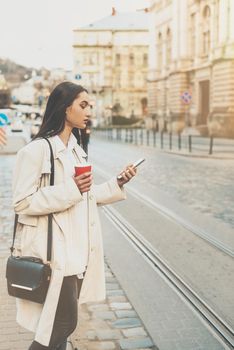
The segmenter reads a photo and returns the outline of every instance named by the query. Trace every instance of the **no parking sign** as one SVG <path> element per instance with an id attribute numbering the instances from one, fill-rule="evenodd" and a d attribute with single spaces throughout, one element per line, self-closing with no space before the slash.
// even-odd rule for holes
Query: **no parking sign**
<path id="1" fill-rule="evenodd" d="M 191 103 L 192 99 L 192 94 L 188 91 L 184 91 L 181 95 L 181 99 L 183 103 L 187 105 Z"/>

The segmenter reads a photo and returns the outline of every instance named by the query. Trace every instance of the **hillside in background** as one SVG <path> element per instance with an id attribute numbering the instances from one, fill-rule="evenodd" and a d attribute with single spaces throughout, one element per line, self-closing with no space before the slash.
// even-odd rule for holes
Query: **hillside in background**
<path id="1" fill-rule="evenodd" d="M 32 70 L 35 70 L 32 68 L 26 67 L 18 64 L 8 59 L 1 59 L 0 57 L 0 73 L 4 75 L 7 82 L 10 85 L 18 84 L 26 79 L 31 76 Z"/>

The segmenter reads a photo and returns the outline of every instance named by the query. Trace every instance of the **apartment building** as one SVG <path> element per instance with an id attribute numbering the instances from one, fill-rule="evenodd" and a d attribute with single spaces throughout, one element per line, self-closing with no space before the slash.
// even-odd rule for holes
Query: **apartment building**
<path id="1" fill-rule="evenodd" d="M 97 123 L 102 124 L 111 124 L 114 115 L 118 115 L 127 117 L 144 118 L 147 113 L 147 90 L 148 50 L 149 43 L 148 26 L 148 13 L 143 11 L 137 11 L 133 13 L 118 13 L 113 7 L 111 15 L 88 25 L 74 30 L 74 66 L 73 73 L 81 84 L 87 88 L 95 101 Z"/>
<path id="2" fill-rule="evenodd" d="M 150 36 L 148 82 L 148 117 L 157 120 L 159 128 L 174 132 L 180 132 L 189 128 L 201 134 L 210 134 L 228 137 L 234 137 L 234 1 L 230 0 L 153 0 L 149 9 L 150 17 Z"/>

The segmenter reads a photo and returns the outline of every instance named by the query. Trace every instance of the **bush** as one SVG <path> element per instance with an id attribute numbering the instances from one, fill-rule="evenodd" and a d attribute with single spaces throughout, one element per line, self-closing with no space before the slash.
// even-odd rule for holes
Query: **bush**
<path id="1" fill-rule="evenodd" d="M 133 118 L 127 118 L 123 116 L 113 116 L 112 119 L 112 124 L 115 125 L 131 125 L 136 123 L 141 119 Z"/>

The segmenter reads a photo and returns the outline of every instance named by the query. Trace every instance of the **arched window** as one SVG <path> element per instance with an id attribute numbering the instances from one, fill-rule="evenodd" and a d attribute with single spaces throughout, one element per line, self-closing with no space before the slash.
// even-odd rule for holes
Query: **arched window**
<path id="1" fill-rule="evenodd" d="M 190 51 L 191 57 L 193 60 L 196 53 L 196 13 L 192 13 L 190 16 Z"/>
<path id="2" fill-rule="evenodd" d="M 115 60 L 116 66 L 120 66 L 121 62 L 121 58 L 120 54 L 116 54 Z"/>
<path id="3" fill-rule="evenodd" d="M 131 53 L 129 56 L 129 62 L 130 66 L 134 65 L 134 54 Z"/>
<path id="4" fill-rule="evenodd" d="M 160 32 L 158 35 L 158 69 L 160 70 L 162 67 L 162 35 Z"/>
<path id="5" fill-rule="evenodd" d="M 208 55 L 210 48 L 210 20 L 211 22 L 210 15 L 210 8 L 209 6 L 205 6 L 204 10 L 203 8 L 202 19 L 202 54 L 204 55 Z"/>
<path id="6" fill-rule="evenodd" d="M 149 54 L 145 53 L 143 55 L 143 66 L 146 67 L 148 66 L 148 55 Z"/>
<path id="7" fill-rule="evenodd" d="M 170 64 L 171 60 L 171 44 L 172 40 L 171 35 L 171 31 L 168 27 L 166 38 L 166 62 L 167 68 Z"/>

